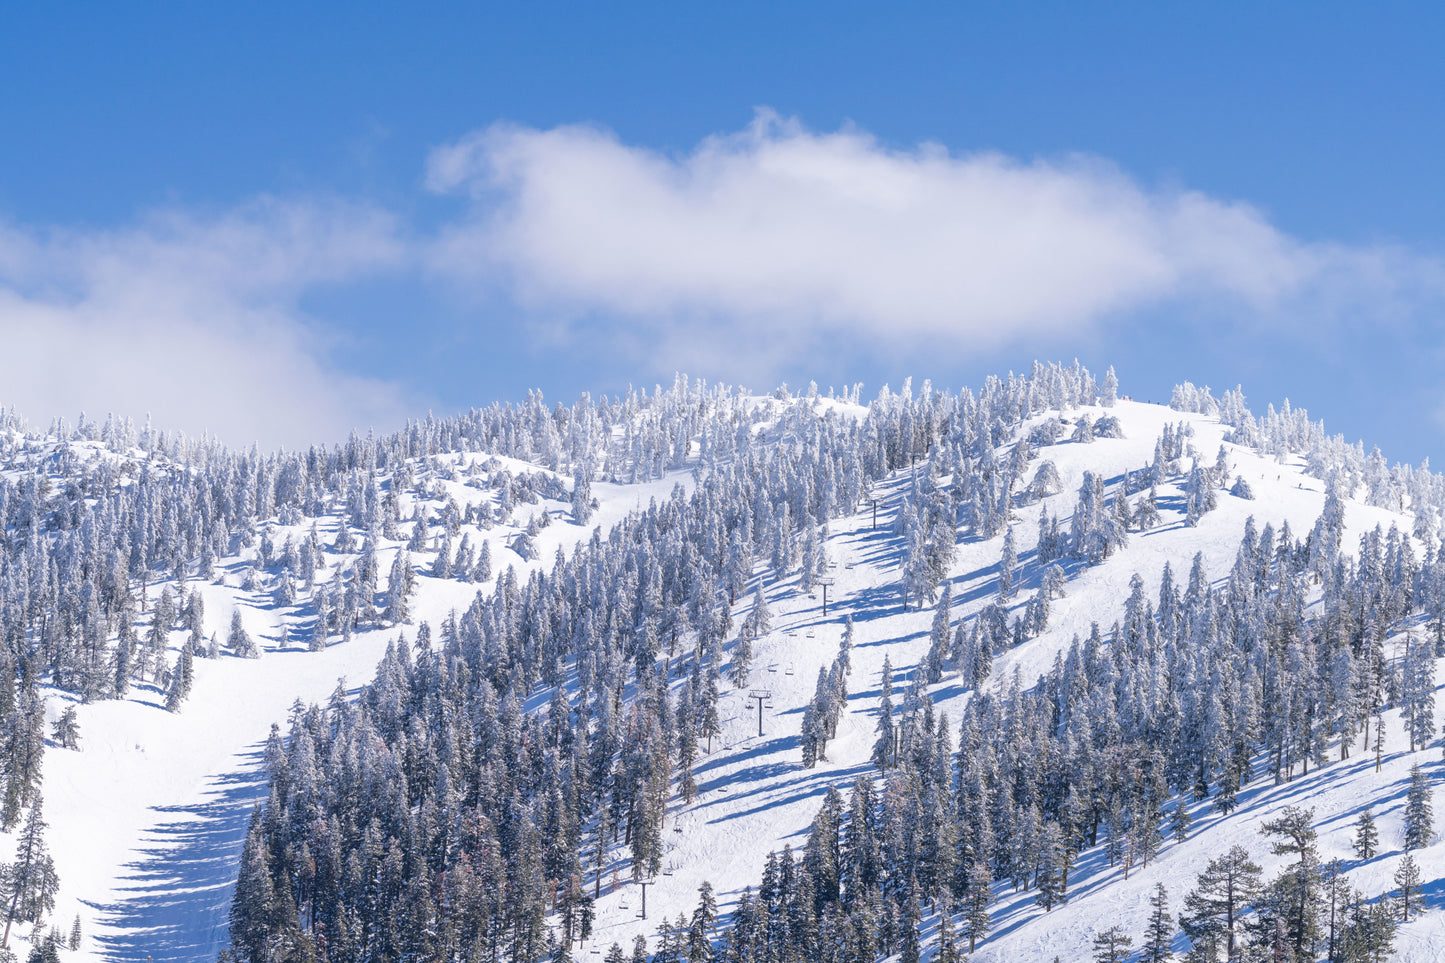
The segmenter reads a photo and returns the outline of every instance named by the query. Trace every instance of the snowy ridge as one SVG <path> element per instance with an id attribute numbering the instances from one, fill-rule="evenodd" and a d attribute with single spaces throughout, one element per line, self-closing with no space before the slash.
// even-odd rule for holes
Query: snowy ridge
<path id="1" fill-rule="evenodd" d="M 45 755 L 43 784 L 50 845 L 62 883 L 46 927 L 80 916 L 84 935 L 77 959 L 207 959 L 224 947 L 231 894 L 250 811 L 267 797 L 261 758 L 271 724 L 285 726 L 294 702 L 327 704 L 342 677 L 352 686 L 370 679 L 390 643 L 467 608 L 510 564 L 522 581 L 585 541 L 703 479 L 719 426 L 707 421 L 672 450 L 694 453 L 644 483 L 589 482 L 597 507 L 585 526 L 571 523 L 570 468 L 559 460 L 556 474 L 525 461 L 479 453 L 440 453 L 409 460 L 409 484 L 392 492 L 389 474 L 378 478 L 404 527 L 373 546 L 383 575 L 415 535 L 403 525 L 417 510 L 436 524 L 412 558 L 416 583 L 407 626 L 377 622 L 318 652 L 305 651 L 312 598 L 279 604 L 272 575 L 245 589 L 258 549 L 242 547 L 215 560 L 216 577 L 185 583 L 203 598 L 209 632 L 222 634 L 233 610 L 263 650 L 260 659 L 195 659 L 193 691 L 179 713 L 166 712 L 164 686 L 140 680 L 128 698 L 77 704 L 80 751 L 52 746 Z M 871 501 L 826 522 L 827 595 L 794 572 L 778 581 L 760 557 L 732 608 L 736 620 L 748 616 L 752 588 L 765 585 L 773 625 L 758 638 L 747 684 L 722 683 L 718 704 L 719 730 L 692 766 L 699 794 L 689 803 L 675 790 L 666 804 L 660 874 L 647 888 L 647 921 L 624 845 L 611 848 L 599 884 L 589 857 L 587 883 L 600 889 L 592 938 L 571 950 L 577 959 L 601 958 L 609 944 L 655 937 L 659 920 L 692 916 L 701 883 L 712 883 L 724 918 L 746 885 L 756 888 L 767 852 L 801 848 L 826 791 L 878 772 L 872 761 L 883 659 L 892 663 L 895 703 L 920 679 L 929 658 L 932 606 L 902 605 L 908 549 L 895 524 L 916 484 L 914 471 L 901 467 L 870 486 L 878 504 L 876 530 Z M 1185 524 L 1186 477 L 1176 474 L 1156 487 L 1162 520 L 1095 565 L 1064 561 L 1068 578 L 1042 632 L 996 653 L 984 690 L 1003 696 L 1016 679 L 1027 689 L 1052 669 L 1074 640 L 1122 619 L 1135 572 L 1153 600 L 1166 562 L 1180 583 L 1197 555 L 1217 587 L 1233 567 L 1247 519 L 1304 537 L 1326 506 L 1326 482 L 1306 472 L 1305 455 L 1255 452 L 1266 430 L 1222 423 L 1214 416 L 1122 400 L 1109 407 L 1069 407 L 1066 419 L 1117 417 L 1124 437 L 1051 443 L 1035 452 L 1059 471 L 1058 492 L 1012 510 L 1021 579 L 1008 614 L 1018 618 L 1040 585 L 1035 518 L 1041 509 L 1067 525 L 1087 472 L 1105 479 L 1111 492 L 1150 464 L 1165 426 L 1188 424 L 1194 461 L 1208 466 L 1223 445 L 1230 481 L 1246 480 L 1252 500 L 1217 491 L 1218 507 Z M 981 960 L 1091 960 L 1093 935 L 1116 923 L 1139 940 L 1156 882 L 1167 885 L 1174 911 L 1208 861 L 1240 842 L 1272 877 L 1287 860 L 1272 855 L 1258 828 L 1290 805 L 1313 806 L 1322 859 L 1342 858 L 1355 885 L 1372 898 L 1393 888 L 1410 766 L 1418 762 L 1438 781 L 1437 750 L 1410 752 L 1399 708 L 1384 711 L 1387 736 L 1379 773 L 1372 753 L 1359 753 L 1276 786 L 1262 761 L 1227 817 L 1206 801 L 1190 804 L 1195 824 L 1184 842 L 1166 841 L 1148 867 L 1111 866 L 1099 845 L 1080 852 L 1069 879 L 1070 900 L 1045 913 L 1034 892 L 996 881 L 991 933 L 977 946 Z M 529 471 L 557 479 L 552 494 L 489 525 L 459 524 L 474 550 L 487 543 L 495 575 L 479 583 L 429 575 L 442 540 L 446 507 L 495 506 L 501 495 L 484 484 L 504 470 L 514 477 Z M 960 539 L 947 570 L 953 624 L 969 624 L 995 602 L 1003 531 Z M 807 445 L 817 417 L 862 424 L 869 411 L 851 401 L 755 399 L 742 421 L 769 446 Z M 802 724 L 820 672 L 831 667 L 850 616 L 854 627 L 846 706 L 821 763 L 801 766 Z M 1395 959 L 1438 960 L 1445 942 L 1439 910 L 1445 857 L 1438 842 L 1417 851 L 1427 912 L 1398 931 Z M 1347 498 L 1343 544 L 1347 554 L 1374 527 L 1417 530 L 1417 517 Z M 262 522 L 258 530 L 275 544 L 307 537 L 314 519 L 322 543 L 334 544 L 348 509 L 337 503 L 328 514 Z M 951 662 L 938 683 L 926 686 L 936 714 L 946 713 L 954 731 L 976 693 Z M 1349 847 L 1362 801 L 1373 802 L 1382 854 L 1358 861 Z M 637 414 L 616 420 L 607 431 L 641 453 L 642 432 L 667 430 Z M 355 568 L 361 552 L 326 552 L 317 585 Z M 1036 426 L 1061 417 L 1054 411 L 1028 417 L 999 444 L 999 460 Z M 46 697 L 49 723 L 77 696 L 53 688 Z M 552 690 L 539 684 L 525 700 L 528 711 L 545 712 Z M 511 549 L 524 532 L 537 551 L 526 560 Z M 172 662 L 188 636 L 177 627 L 167 640 Z M 753 690 L 768 690 L 761 737 Z M 682 658 L 668 684 L 675 695 L 687 682 Z M 924 913 L 925 960 L 938 917 Z M 567 697 L 580 702 L 575 675 L 567 677 Z M 1392 659 L 1404 652 L 1398 636 L 1386 645 Z M 647 455 L 634 461 L 655 466 L 673 459 Z M 166 579 L 156 579 L 145 594 L 154 601 Z"/>

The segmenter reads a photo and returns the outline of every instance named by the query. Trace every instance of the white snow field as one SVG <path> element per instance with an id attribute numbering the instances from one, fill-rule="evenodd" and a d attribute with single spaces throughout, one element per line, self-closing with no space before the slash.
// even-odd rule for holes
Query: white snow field
<path id="1" fill-rule="evenodd" d="M 194 691 L 179 713 L 167 712 L 158 689 L 141 687 L 127 700 L 78 705 L 80 748 L 47 750 L 43 786 L 51 849 L 62 884 L 51 922 L 66 931 L 78 913 L 84 935 L 76 960 L 208 961 L 226 945 L 231 889 L 250 810 L 265 798 L 261 751 L 273 722 L 284 725 L 293 702 L 326 702 L 343 678 L 349 690 L 369 681 L 387 643 L 425 619 L 434 625 L 496 582 L 475 586 L 426 576 L 431 555 L 420 556 L 412 626 L 369 630 L 314 654 L 295 638 L 285 651 L 275 645 L 286 610 L 239 587 L 246 557 L 219 560 L 224 584 L 190 580 L 205 593 L 208 631 L 226 625 L 234 608 L 265 649 L 260 659 L 196 660 Z M 652 937 L 660 920 L 693 912 L 700 883 L 711 881 L 724 914 L 745 885 L 756 886 L 767 852 L 800 845 L 828 787 L 843 789 L 868 772 L 883 660 L 891 659 L 895 690 L 905 686 L 927 652 L 933 609 L 903 611 L 898 587 L 901 547 L 889 528 L 910 478 L 905 470 L 878 487 L 877 530 L 871 508 L 830 523 L 827 614 L 821 588 L 804 594 L 793 579 L 768 585 L 773 630 L 757 643 L 750 687 L 772 692 L 761 718 L 747 691 L 725 684 L 721 706 L 725 732 L 696 763 L 697 799 L 670 803 L 664 873 L 646 890 L 646 911 L 620 851 L 602 881 L 593 936 L 575 956 L 598 960 L 614 940 L 629 948 L 636 933 Z M 1046 914 L 1028 893 L 998 882 L 992 932 L 974 954 L 980 961 L 1089 960 L 1093 934 L 1115 923 L 1142 933 L 1154 884 L 1165 883 L 1175 912 L 1207 861 L 1240 842 L 1271 876 L 1278 864 L 1257 829 L 1287 805 L 1313 806 L 1323 857 L 1345 859 L 1352 881 L 1371 897 L 1388 890 L 1401 853 L 1401 814 L 1410 766 L 1418 761 L 1439 785 L 1440 744 L 1411 754 L 1398 716 L 1390 713 L 1383 766 L 1365 752 L 1280 785 L 1258 774 L 1240 793 L 1238 810 L 1223 818 L 1203 803 L 1195 809 L 1195 830 L 1185 843 L 1168 842 L 1148 868 L 1110 868 L 1097 847 L 1082 854 L 1069 883 L 1069 901 Z M 1032 684 L 1074 637 L 1117 620 L 1136 571 L 1153 598 L 1166 561 L 1181 579 L 1198 551 L 1212 579 L 1228 574 L 1247 518 L 1307 533 L 1323 508 L 1323 482 L 1305 475 L 1297 458 L 1281 463 L 1226 444 L 1233 470 L 1253 487 L 1253 501 L 1219 493 L 1219 506 L 1192 528 L 1184 524 L 1178 486 L 1160 486 L 1164 522 L 1097 566 L 1074 569 L 1042 635 L 996 657 L 989 685 Z M 1086 469 L 1112 479 L 1148 464 L 1163 426 L 1188 421 L 1199 458 L 1211 464 L 1227 429 L 1213 418 L 1123 399 L 1108 412 L 1121 419 L 1125 438 L 1053 445 L 1039 453 L 1058 465 L 1063 492 L 1044 501 L 1065 522 Z M 491 542 L 494 570 L 552 565 L 556 550 L 588 537 L 691 477 L 676 471 L 660 481 L 639 485 L 593 484 L 601 508 L 585 528 L 560 518 L 539 531 L 539 559 L 526 563 L 505 546 L 540 506 L 519 506 L 511 524 L 471 533 Z M 832 663 L 847 616 L 856 624 L 847 710 L 824 761 L 809 770 L 800 765 L 800 724 L 820 670 Z M 1400 928 L 1396 960 L 1445 960 L 1445 846 L 1437 842 L 1419 852 L 1427 913 Z M 1001 537 L 960 543 L 952 575 L 955 620 L 994 602 Z M 1347 505 L 1347 551 L 1376 524 L 1411 531 L 1413 518 L 1352 502 Z M 1366 802 L 1375 806 L 1383 853 L 1361 865 L 1348 848 L 1355 819 Z M 949 674 L 931 690 L 936 707 L 956 723 L 970 694 Z M 1035 548 L 1037 505 L 1021 513 L 1014 528 L 1021 556 Z M 489 497 L 485 491 L 445 482 L 458 503 Z M 74 696 L 51 690 L 47 715 L 53 720 Z M 387 571 L 400 542 L 383 546 L 380 570 Z M 10 941 L 21 960 L 28 951 L 28 930 Z M 7 857 L 14 844 L 0 838 L 0 856 Z M 863 410 L 838 404 L 845 416 Z M 540 691 L 528 706 L 546 705 Z M 544 506 L 565 515 L 565 503 Z"/>

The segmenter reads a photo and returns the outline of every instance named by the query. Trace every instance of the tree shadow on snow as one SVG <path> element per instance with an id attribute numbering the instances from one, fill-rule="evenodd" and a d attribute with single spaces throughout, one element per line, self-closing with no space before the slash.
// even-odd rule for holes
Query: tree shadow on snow
<path id="1" fill-rule="evenodd" d="M 114 904 L 90 904 L 99 914 L 96 941 L 101 947 L 101 958 L 110 961 L 191 961 L 213 958 L 228 942 L 228 918 L 237 868 L 251 813 L 266 798 L 267 788 L 260 747 L 243 755 L 236 771 L 218 777 L 206 801 L 190 806 L 153 807 L 161 818 L 138 843 L 135 860 L 128 864 L 118 887 L 126 895 Z"/>

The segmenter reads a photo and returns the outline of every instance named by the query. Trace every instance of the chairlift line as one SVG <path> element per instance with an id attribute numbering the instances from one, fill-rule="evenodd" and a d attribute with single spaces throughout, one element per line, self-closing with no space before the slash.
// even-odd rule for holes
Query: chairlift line
<path id="1" fill-rule="evenodd" d="M 749 695 L 749 700 L 756 700 L 758 704 L 758 737 L 764 736 L 763 723 L 763 711 L 765 707 L 764 702 L 768 703 L 767 707 L 771 707 L 771 702 L 772 694 L 770 690 L 750 690 Z M 775 668 L 769 671 L 776 671 Z"/>

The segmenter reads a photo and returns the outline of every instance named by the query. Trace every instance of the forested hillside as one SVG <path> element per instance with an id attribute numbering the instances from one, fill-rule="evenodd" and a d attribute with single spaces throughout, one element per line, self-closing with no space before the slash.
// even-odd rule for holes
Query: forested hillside
<path id="1" fill-rule="evenodd" d="M 680 380 L 669 389 L 548 409 L 539 397 L 308 453 L 244 454 L 111 421 L 33 432 L 9 415 L 0 434 L 5 827 L 18 850 L 5 875 L 12 948 L 106 959 L 231 957 L 241 960 L 646 960 L 1108 959 L 1427 959 L 1445 867 L 1429 813 L 1440 766 L 1435 670 L 1445 642 L 1444 481 L 1339 440 L 1289 405 L 1251 415 L 1242 393 L 1179 386 L 1168 407 L 1121 399 L 1114 373 L 1044 364 L 974 390 L 886 389 L 864 407 L 857 391 L 762 396 Z M 174 806 L 155 854 L 137 862 L 128 833 L 154 832 L 160 794 L 195 800 L 203 782 L 211 804 Z M 129 781 L 128 764 L 157 780 L 121 791 L 111 822 L 90 812 L 106 780 Z M 167 852 L 194 872 L 161 870 Z"/>

